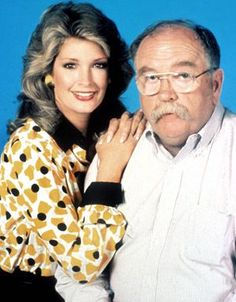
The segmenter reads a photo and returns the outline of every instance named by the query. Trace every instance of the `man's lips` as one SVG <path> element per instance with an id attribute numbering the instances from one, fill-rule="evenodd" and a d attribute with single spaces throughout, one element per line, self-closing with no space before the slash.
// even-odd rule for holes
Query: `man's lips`
<path id="1" fill-rule="evenodd" d="M 169 112 L 171 113 L 166 113 L 162 115 L 159 119 L 163 119 L 161 118 L 166 119 L 168 120 L 169 118 L 170 120 L 175 119 L 180 117 L 175 113 L 173 113 Z"/>

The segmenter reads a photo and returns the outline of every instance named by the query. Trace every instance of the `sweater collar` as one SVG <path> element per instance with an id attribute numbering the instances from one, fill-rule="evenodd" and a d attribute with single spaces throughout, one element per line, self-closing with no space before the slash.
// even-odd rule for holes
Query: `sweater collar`
<path id="1" fill-rule="evenodd" d="M 86 150 L 88 146 L 86 138 L 85 138 L 79 130 L 64 117 L 63 116 L 62 120 L 57 127 L 56 130 L 52 136 L 57 143 L 64 152 L 65 152 L 69 149 L 71 149 L 73 144 L 77 145 Z"/>

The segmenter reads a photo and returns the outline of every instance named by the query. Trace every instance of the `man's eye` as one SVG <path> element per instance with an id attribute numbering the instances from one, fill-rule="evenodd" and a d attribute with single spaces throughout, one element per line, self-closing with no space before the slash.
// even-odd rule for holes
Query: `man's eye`
<path id="1" fill-rule="evenodd" d="M 76 65 L 75 63 L 65 63 L 63 66 L 64 68 L 69 69 L 73 69 L 77 66 Z"/>
<path id="2" fill-rule="evenodd" d="M 190 74 L 186 72 L 180 72 L 182 73 L 178 73 L 178 75 L 174 76 L 178 79 L 183 80 L 188 80 L 192 78 L 191 74 Z"/>
<path id="3" fill-rule="evenodd" d="M 154 82 L 158 80 L 159 79 L 157 75 L 155 74 L 146 74 L 148 75 L 144 75 L 145 81 Z"/>

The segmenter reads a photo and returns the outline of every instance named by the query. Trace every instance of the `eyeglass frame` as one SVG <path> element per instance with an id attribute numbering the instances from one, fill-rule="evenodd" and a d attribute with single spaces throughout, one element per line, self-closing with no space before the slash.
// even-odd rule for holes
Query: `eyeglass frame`
<path id="1" fill-rule="evenodd" d="M 193 85 L 194 83 L 194 81 L 201 76 L 209 72 L 213 72 L 220 68 L 218 67 L 211 67 L 196 75 L 192 75 L 191 73 L 185 72 L 169 72 L 159 73 L 155 73 L 155 77 L 156 75 L 159 81 L 158 83 L 160 84 L 162 79 L 168 78 L 170 76 L 176 76 L 182 74 L 188 74 L 191 78 L 193 81 Z M 155 93 L 149 94 L 145 94 L 141 92 L 138 83 L 139 78 L 144 74 L 142 74 L 138 76 L 137 75 L 135 79 L 137 84 L 137 87 L 140 93 L 145 96 L 150 96 L 156 94 L 160 91 L 160 86 L 159 88 Z M 189 93 L 193 91 L 195 89 L 184 92 L 178 92 L 180 93 Z M 177 92 L 179 91 L 175 91 Z"/>

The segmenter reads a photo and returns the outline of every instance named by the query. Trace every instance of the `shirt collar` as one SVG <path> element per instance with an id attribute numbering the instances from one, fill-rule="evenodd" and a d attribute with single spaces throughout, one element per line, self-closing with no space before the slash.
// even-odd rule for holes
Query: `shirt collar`
<path id="1" fill-rule="evenodd" d="M 199 132 L 201 139 L 199 142 L 199 148 L 209 144 L 215 135 L 219 130 L 221 126 L 225 110 L 221 103 L 219 102 L 215 108 L 211 117 L 207 123 L 205 125 Z"/>

